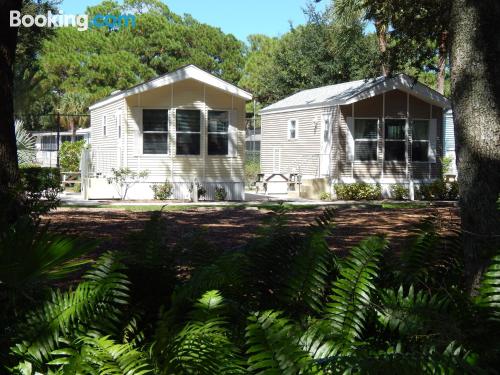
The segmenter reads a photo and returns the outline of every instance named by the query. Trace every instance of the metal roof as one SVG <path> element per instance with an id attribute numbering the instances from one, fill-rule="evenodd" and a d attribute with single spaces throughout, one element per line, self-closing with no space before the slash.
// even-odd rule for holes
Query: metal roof
<path id="1" fill-rule="evenodd" d="M 404 74 L 400 74 L 394 77 L 386 77 L 382 76 L 375 78 L 348 82 L 316 88 L 301 91 L 262 109 L 261 114 L 290 111 L 305 108 L 349 104 L 392 90 L 397 89 L 411 93 L 413 95 L 433 104 L 446 108 L 450 107 L 450 103 L 448 99 L 434 90 L 418 82 L 414 79 Z"/>

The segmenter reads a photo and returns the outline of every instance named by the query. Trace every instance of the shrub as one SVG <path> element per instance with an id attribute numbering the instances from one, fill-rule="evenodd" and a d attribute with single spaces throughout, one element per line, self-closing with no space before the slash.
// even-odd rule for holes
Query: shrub
<path id="1" fill-rule="evenodd" d="M 196 182 L 197 191 L 198 195 L 198 199 L 204 198 L 206 195 L 206 188 L 202 185 L 200 183 Z M 193 191 L 193 183 L 191 183 L 189 188 L 189 192 L 192 193 Z"/>
<path id="2" fill-rule="evenodd" d="M 391 187 L 391 196 L 393 199 L 400 200 L 408 200 L 409 198 L 409 190 L 405 184 L 393 184 Z"/>
<path id="3" fill-rule="evenodd" d="M 85 146 L 85 140 L 81 140 L 76 142 L 63 142 L 60 149 L 60 167 L 63 172 L 75 172 L 79 171 L 80 167 L 80 159 L 82 151 Z"/>
<path id="4" fill-rule="evenodd" d="M 172 196 L 173 192 L 173 185 L 167 181 L 160 185 L 151 185 L 151 189 L 153 190 L 155 200 L 166 200 L 170 198 Z"/>
<path id="5" fill-rule="evenodd" d="M 423 200 L 456 200 L 458 197 L 458 185 L 457 181 L 448 183 L 442 179 L 438 179 L 429 184 L 424 184 L 420 185 L 416 192 L 416 198 Z"/>
<path id="6" fill-rule="evenodd" d="M 330 193 L 326 192 L 321 192 L 320 196 L 320 200 L 327 201 L 331 200 L 332 198 Z"/>
<path id="7" fill-rule="evenodd" d="M 254 184 L 257 179 L 257 177 L 260 172 L 260 164 L 258 161 L 252 160 L 247 160 L 245 163 L 244 169 L 245 181 L 247 186 L 250 186 Z"/>
<path id="8" fill-rule="evenodd" d="M 362 182 L 358 183 L 346 184 L 337 184 L 333 186 L 336 192 L 337 199 L 342 200 L 375 200 L 381 198 L 381 186 L 378 184 L 369 184 Z"/>
<path id="9" fill-rule="evenodd" d="M 226 189 L 222 186 L 216 186 L 215 191 L 215 200 L 218 201 L 222 201 L 226 200 L 227 193 Z"/>
<path id="10" fill-rule="evenodd" d="M 454 161 L 452 157 L 450 156 L 445 156 L 441 158 L 442 170 L 442 171 L 444 175 L 451 173 L 452 169 L 452 164 Z"/>
<path id="11" fill-rule="evenodd" d="M 137 183 L 145 179 L 150 173 L 146 170 L 139 172 L 135 172 L 127 168 L 122 168 L 118 169 L 112 168 L 112 177 L 107 178 L 107 182 L 110 184 L 114 184 L 119 195 L 120 199 L 124 200 L 130 188 Z"/>
<path id="12" fill-rule="evenodd" d="M 61 178 L 60 170 L 56 168 L 49 168 L 36 166 L 21 166 L 20 171 L 20 180 L 22 203 L 22 208 L 24 212 L 34 218 L 46 213 L 58 206 L 59 202 L 58 194 L 62 191 Z"/>

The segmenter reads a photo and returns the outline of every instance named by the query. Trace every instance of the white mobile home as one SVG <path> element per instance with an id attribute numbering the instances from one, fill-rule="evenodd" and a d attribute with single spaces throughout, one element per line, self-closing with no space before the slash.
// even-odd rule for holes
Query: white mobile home
<path id="1" fill-rule="evenodd" d="M 117 92 L 90 107 L 91 135 L 90 155 L 83 186 L 85 196 L 90 199 L 119 198 L 115 186 L 109 185 L 106 178 L 112 176 L 112 169 L 127 168 L 135 172 L 148 171 L 148 176 L 146 180 L 133 186 L 126 197 L 132 199 L 153 199 L 152 185 L 170 182 L 174 187 L 174 198 L 181 199 L 190 198 L 189 188 L 192 183 L 197 182 L 205 187 L 208 199 L 213 199 L 215 187 L 220 186 L 224 187 L 230 200 L 244 200 L 244 178 L 243 169 L 245 154 L 245 103 L 252 98 L 251 94 L 193 65 L 189 65 L 126 90 Z"/>
<path id="2" fill-rule="evenodd" d="M 350 183 L 357 182 L 380 183 L 386 196 L 390 185 L 396 183 L 426 183 L 440 176 L 441 170 L 440 158 L 444 155 L 442 146 L 443 122 L 443 112 L 451 106 L 449 100 L 435 91 L 407 76 L 402 74 L 391 78 L 381 77 L 338 84 L 299 92 L 267 107 L 262 110 L 261 170 L 266 180 L 274 174 L 280 174 L 292 179 L 299 175 L 303 185 L 312 180 L 313 190 L 329 190 L 332 183 Z M 318 196 L 319 191 L 314 191 L 314 195 Z"/>

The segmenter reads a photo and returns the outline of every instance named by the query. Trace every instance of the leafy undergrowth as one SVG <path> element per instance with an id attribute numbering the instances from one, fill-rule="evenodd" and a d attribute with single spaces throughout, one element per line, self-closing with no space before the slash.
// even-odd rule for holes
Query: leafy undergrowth
<path id="1" fill-rule="evenodd" d="M 12 372 L 27 373 L 138 374 L 384 374 L 436 374 L 493 373 L 500 365 L 500 340 L 494 332 L 500 332 L 498 297 L 500 293 L 499 257 L 495 258 L 485 276 L 479 297 L 471 301 L 463 287 L 463 264 L 458 233 L 448 230 L 446 236 L 440 235 L 440 222 L 433 218 L 426 220 L 414 232 L 411 242 L 397 257 L 386 239 L 379 236 L 368 237 L 352 248 L 345 258 L 337 258 L 328 248 L 326 240 L 330 235 L 336 212 L 327 208 L 300 234 L 287 224 L 286 206 L 281 205 L 274 210 L 256 238 L 238 250 L 222 251 L 207 241 L 202 231 L 194 231 L 173 249 L 169 248 L 167 237 L 179 235 L 164 230 L 166 217 L 161 211 L 151 212 L 151 219 L 142 231 L 130 236 L 127 249 L 120 249 L 121 257 L 110 251 L 101 256 L 76 288 L 64 291 L 54 290 L 44 304 L 28 312 L 13 331 L 10 360 Z M 189 277 L 180 278 L 171 254 L 177 252 L 190 252 Z"/>

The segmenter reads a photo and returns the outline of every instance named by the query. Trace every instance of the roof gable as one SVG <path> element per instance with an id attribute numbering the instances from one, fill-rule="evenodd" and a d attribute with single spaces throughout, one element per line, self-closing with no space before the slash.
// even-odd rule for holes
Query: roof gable
<path id="1" fill-rule="evenodd" d="M 389 78 L 381 76 L 373 79 L 353 81 L 349 82 L 306 90 L 301 91 L 275 103 L 261 110 L 260 114 L 296 110 L 305 108 L 352 104 L 352 103 L 378 95 L 388 91 L 397 89 L 408 93 L 422 100 L 444 108 L 449 108 L 451 105 L 448 99 L 431 88 L 416 81 L 412 78 L 404 74 L 400 74 L 396 76 Z"/>
<path id="2" fill-rule="evenodd" d="M 203 70 L 194 65 L 190 65 L 180 68 L 173 72 L 162 75 L 151 80 L 137 85 L 125 90 L 117 92 L 97 102 L 88 108 L 93 110 L 127 97 L 153 89 L 169 85 L 183 80 L 192 79 L 206 84 L 239 97 L 245 100 L 251 100 L 252 96 L 250 93 Z"/>

